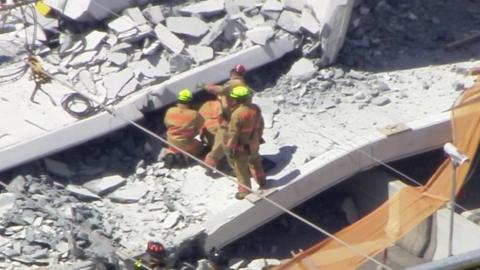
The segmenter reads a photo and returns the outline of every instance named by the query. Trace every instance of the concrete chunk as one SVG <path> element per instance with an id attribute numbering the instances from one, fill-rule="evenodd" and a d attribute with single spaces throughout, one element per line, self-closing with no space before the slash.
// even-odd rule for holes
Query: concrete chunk
<path id="1" fill-rule="evenodd" d="M 121 33 L 126 32 L 135 28 L 136 24 L 128 15 L 124 15 L 108 23 L 108 27 L 112 30 L 118 34 Z"/>
<path id="2" fill-rule="evenodd" d="M 85 37 L 86 45 L 84 50 L 95 50 L 102 41 L 107 37 L 107 33 L 95 30 L 91 32 Z"/>
<path id="3" fill-rule="evenodd" d="M 164 25 L 160 24 L 158 24 L 155 28 L 155 32 L 159 40 L 163 45 L 174 53 L 177 54 L 181 52 L 184 48 L 184 44 L 182 40 L 181 40 L 167 29 Z"/>
<path id="4" fill-rule="evenodd" d="M 190 15 L 194 14 L 198 14 L 204 16 L 218 15 L 224 11 L 224 1 L 222 0 L 206 0 L 208 1 L 204 1 L 190 5 L 180 9 L 180 12 L 183 13 Z"/>
<path id="5" fill-rule="evenodd" d="M 11 193 L 0 193 L 0 217 L 2 217 L 14 206 L 16 198 L 15 199 L 15 194 Z"/>
<path id="6" fill-rule="evenodd" d="M 267 0 L 263 6 L 262 5 L 262 10 L 267 11 L 281 11 L 284 9 L 284 5 L 282 2 L 275 0 Z"/>
<path id="7" fill-rule="evenodd" d="M 108 196 L 112 201 L 122 203 L 135 203 L 139 201 L 147 192 L 148 191 L 148 187 L 146 184 L 142 183 L 136 183 L 134 184 L 125 186 L 118 190 L 117 190 Z"/>
<path id="8" fill-rule="evenodd" d="M 164 220 L 163 224 L 163 228 L 165 229 L 169 229 L 174 227 L 178 222 L 181 216 L 180 212 L 179 211 L 175 211 L 170 213 L 169 213 L 165 220 Z"/>
<path id="9" fill-rule="evenodd" d="M 97 53 L 97 51 L 86 51 L 79 54 L 72 58 L 72 60 L 67 64 L 71 66 L 76 66 L 83 65 L 89 63 L 91 63 Z"/>
<path id="10" fill-rule="evenodd" d="M 241 8 L 246 9 L 250 9 L 254 8 L 259 5 L 261 5 L 261 0 L 234 0 L 235 4 Z"/>
<path id="11" fill-rule="evenodd" d="M 74 172 L 68 168 L 68 164 L 63 163 L 49 158 L 45 158 L 44 161 L 47 171 L 55 175 L 68 178 L 68 177 L 72 177 L 74 174 Z"/>
<path id="12" fill-rule="evenodd" d="M 285 9 L 286 9 L 294 11 L 301 12 L 304 7 L 304 1 L 302 0 L 283 0 L 283 5 L 284 3 Z"/>
<path id="13" fill-rule="evenodd" d="M 199 44 L 200 45 L 208 46 L 209 45 L 217 38 L 222 34 L 225 28 L 228 24 L 228 20 L 225 18 L 218 20 L 212 24 L 211 24 L 209 33 L 204 36 L 201 40 Z"/>
<path id="14" fill-rule="evenodd" d="M 297 13 L 290 11 L 286 11 L 286 10 L 281 13 L 279 19 L 278 17 L 277 25 L 281 28 L 288 32 L 292 33 L 296 33 L 299 31 L 300 27 L 300 17 Z"/>
<path id="15" fill-rule="evenodd" d="M 154 24 L 158 24 L 164 21 L 165 19 L 163 15 L 162 10 L 160 6 L 152 6 L 145 8 L 143 11 L 144 14 L 150 22 Z"/>
<path id="16" fill-rule="evenodd" d="M 231 19 L 234 15 L 235 16 L 240 13 L 240 9 L 237 4 L 236 4 L 234 0 L 225 0 L 225 10 L 228 15 Z"/>
<path id="17" fill-rule="evenodd" d="M 110 61 L 114 64 L 121 67 L 127 64 L 127 54 L 122 52 L 110 52 L 112 53 L 108 53 L 107 57 L 109 61 Z"/>
<path id="18" fill-rule="evenodd" d="M 194 37 L 200 37 L 208 32 L 208 25 L 204 22 L 198 18 L 194 17 L 170 17 L 166 21 L 167 27 L 172 33 L 182 34 Z"/>
<path id="19" fill-rule="evenodd" d="M 154 76 L 161 76 L 159 77 L 169 76 L 171 72 L 171 69 L 169 61 L 164 57 L 161 57 L 158 61 L 154 61 L 150 59 L 147 59 L 153 67 L 151 71 L 152 73 L 153 71 Z"/>
<path id="20" fill-rule="evenodd" d="M 320 24 L 313 15 L 310 10 L 306 9 L 303 9 L 300 21 L 300 28 L 314 35 L 318 34 L 320 30 Z"/>
<path id="21" fill-rule="evenodd" d="M 150 62 L 146 59 L 144 59 L 139 61 L 129 63 L 129 68 L 135 69 L 134 70 L 135 74 L 142 74 L 147 77 L 152 78 L 168 78 L 169 76 L 169 64 L 165 59 L 166 65 L 166 67 L 162 68 L 164 66 L 160 65 L 161 66 L 160 68 L 152 66 Z"/>
<path id="22" fill-rule="evenodd" d="M 91 73 L 88 70 L 84 69 L 80 71 L 78 75 L 78 78 L 80 82 L 83 86 L 86 89 L 91 92 L 94 90 L 95 90 L 95 82 L 93 81 L 93 77 Z"/>
<path id="23" fill-rule="evenodd" d="M 264 16 L 260 15 L 260 14 L 250 17 L 249 17 L 242 13 L 241 16 L 242 19 L 246 28 L 248 29 L 252 29 L 257 27 L 260 26 L 265 26 L 265 21 Z"/>
<path id="24" fill-rule="evenodd" d="M 132 45 L 128 43 L 124 42 L 117 44 L 111 47 L 109 51 L 111 52 L 120 51 L 126 51 L 132 48 Z"/>
<path id="25" fill-rule="evenodd" d="M 212 48 L 207 46 L 203 46 L 193 45 L 187 48 L 188 53 L 192 56 L 196 63 L 202 63 L 209 60 L 213 59 L 214 56 L 214 52 Z"/>
<path id="26" fill-rule="evenodd" d="M 305 58 L 301 58 L 301 59 L 294 63 L 288 73 L 288 76 L 295 80 L 306 80 L 311 78 L 316 71 L 317 69 L 311 61 Z"/>
<path id="27" fill-rule="evenodd" d="M 100 179 L 90 181 L 84 184 L 83 187 L 84 187 L 98 195 L 102 196 L 103 195 L 107 193 L 109 193 L 122 186 L 126 184 L 126 180 L 122 177 L 118 175 L 113 175 L 111 176 L 107 176 Z"/>
<path id="28" fill-rule="evenodd" d="M 131 7 L 133 8 L 129 8 L 124 11 L 124 14 L 130 17 L 134 23 L 135 22 L 137 25 L 146 24 L 147 22 L 147 21 L 138 7 Z"/>
<path id="29" fill-rule="evenodd" d="M 101 198 L 87 189 L 80 186 L 70 184 L 68 185 L 67 185 L 65 189 L 80 199 L 92 200 L 96 200 Z"/>
<path id="30" fill-rule="evenodd" d="M 111 73 L 105 76 L 104 81 L 104 86 L 107 90 L 107 98 L 112 99 L 116 97 L 122 92 L 126 92 L 131 93 L 137 89 L 132 89 L 132 85 L 128 83 L 131 81 L 137 81 L 134 77 L 134 72 L 130 68 L 126 68 L 119 72 Z"/>
<path id="31" fill-rule="evenodd" d="M 246 32 L 246 37 L 255 43 L 263 46 L 266 45 L 267 41 L 274 35 L 274 30 L 272 27 L 268 26 L 265 26 L 261 27 L 257 27 L 250 30 Z"/>

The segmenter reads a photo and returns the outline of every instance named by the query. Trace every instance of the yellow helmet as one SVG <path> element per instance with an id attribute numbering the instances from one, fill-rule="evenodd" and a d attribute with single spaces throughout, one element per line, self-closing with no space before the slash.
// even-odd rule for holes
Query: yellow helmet
<path id="1" fill-rule="evenodd" d="M 177 97 L 177 100 L 183 102 L 189 102 L 191 101 L 193 97 L 192 92 L 188 89 L 182 89 L 179 93 Z"/>
<path id="2" fill-rule="evenodd" d="M 248 87 L 244 86 L 235 86 L 230 92 L 230 97 L 236 99 L 242 99 L 246 98 L 250 95 L 250 91 Z"/>

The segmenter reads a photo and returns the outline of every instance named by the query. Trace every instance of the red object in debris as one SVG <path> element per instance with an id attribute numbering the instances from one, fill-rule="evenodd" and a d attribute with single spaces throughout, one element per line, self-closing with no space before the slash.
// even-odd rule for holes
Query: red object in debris
<path id="1" fill-rule="evenodd" d="M 164 247 L 161 243 L 157 242 L 149 241 L 147 244 L 147 252 L 152 253 L 163 253 L 165 252 L 165 248 Z"/>
<path id="2" fill-rule="evenodd" d="M 231 72 L 234 72 L 238 74 L 239 75 L 243 75 L 245 72 L 245 68 L 242 64 L 238 64 L 236 65 L 232 68 Z"/>

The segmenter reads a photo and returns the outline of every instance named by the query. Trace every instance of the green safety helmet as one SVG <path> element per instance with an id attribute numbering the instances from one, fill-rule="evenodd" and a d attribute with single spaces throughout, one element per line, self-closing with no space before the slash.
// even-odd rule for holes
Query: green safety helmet
<path id="1" fill-rule="evenodd" d="M 230 92 L 230 97 L 236 99 L 244 99 L 250 96 L 250 90 L 248 87 L 244 86 L 235 86 Z"/>
<path id="2" fill-rule="evenodd" d="M 177 97 L 177 100 L 181 102 L 185 102 L 186 103 L 191 101 L 193 97 L 192 92 L 188 89 L 182 89 L 179 93 Z"/>

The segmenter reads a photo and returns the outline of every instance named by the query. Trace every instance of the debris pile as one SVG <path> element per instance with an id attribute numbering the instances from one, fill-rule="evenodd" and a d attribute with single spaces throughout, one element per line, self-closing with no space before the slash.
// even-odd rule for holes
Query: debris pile
<path id="1" fill-rule="evenodd" d="M 97 97 L 99 101 L 110 104 L 146 86 L 161 82 L 178 73 L 209 61 L 218 56 L 227 55 L 256 44 L 267 46 L 269 41 L 283 35 L 289 35 L 299 39 L 320 44 L 319 20 L 314 14 L 309 5 L 301 2 L 269 0 L 264 3 L 258 1 L 209 0 L 191 4 L 187 3 L 172 7 L 168 4 L 151 3 L 145 6 L 130 7 L 117 14 L 99 1 L 91 1 L 89 9 L 110 10 L 111 16 L 103 21 L 89 22 L 81 22 L 64 19 L 69 15 L 75 17 L 84 13 L 79 12 L 72 15 L 69 8 L 60 9 L 52 3 L 54 9 L 45 17 L 33 8 L 24 13 L 16 9 L 7 17 L 7 23 L 2 31 L 18 43 L 24 40 L 42 57 L 46 71 Z M 25 15 L 28 19 L 26 23 L 20 19 Z"/>
<path id="2" fill-rule="evenodd" d="M 8 188 L 11 192 L 0 193 L 0 262 L 0 267 L 5 270 L 9 267 L 32 266 L 48 266 L 52 269 L 61 269 L 54 267 L 60 265 L 90 269 L 95 265 L 104 264 L 118 265 L 118 259 L 110 246 L 104 242 L 112 237 L 112 229 L 104 215 L 92 205 L 84 203 L 68 195 L 63 185 L 57 182 L 53 182 L 46 178 L 36 178 L 29 175 L 23 176 L 19 175 L 11 181 Z"/>

